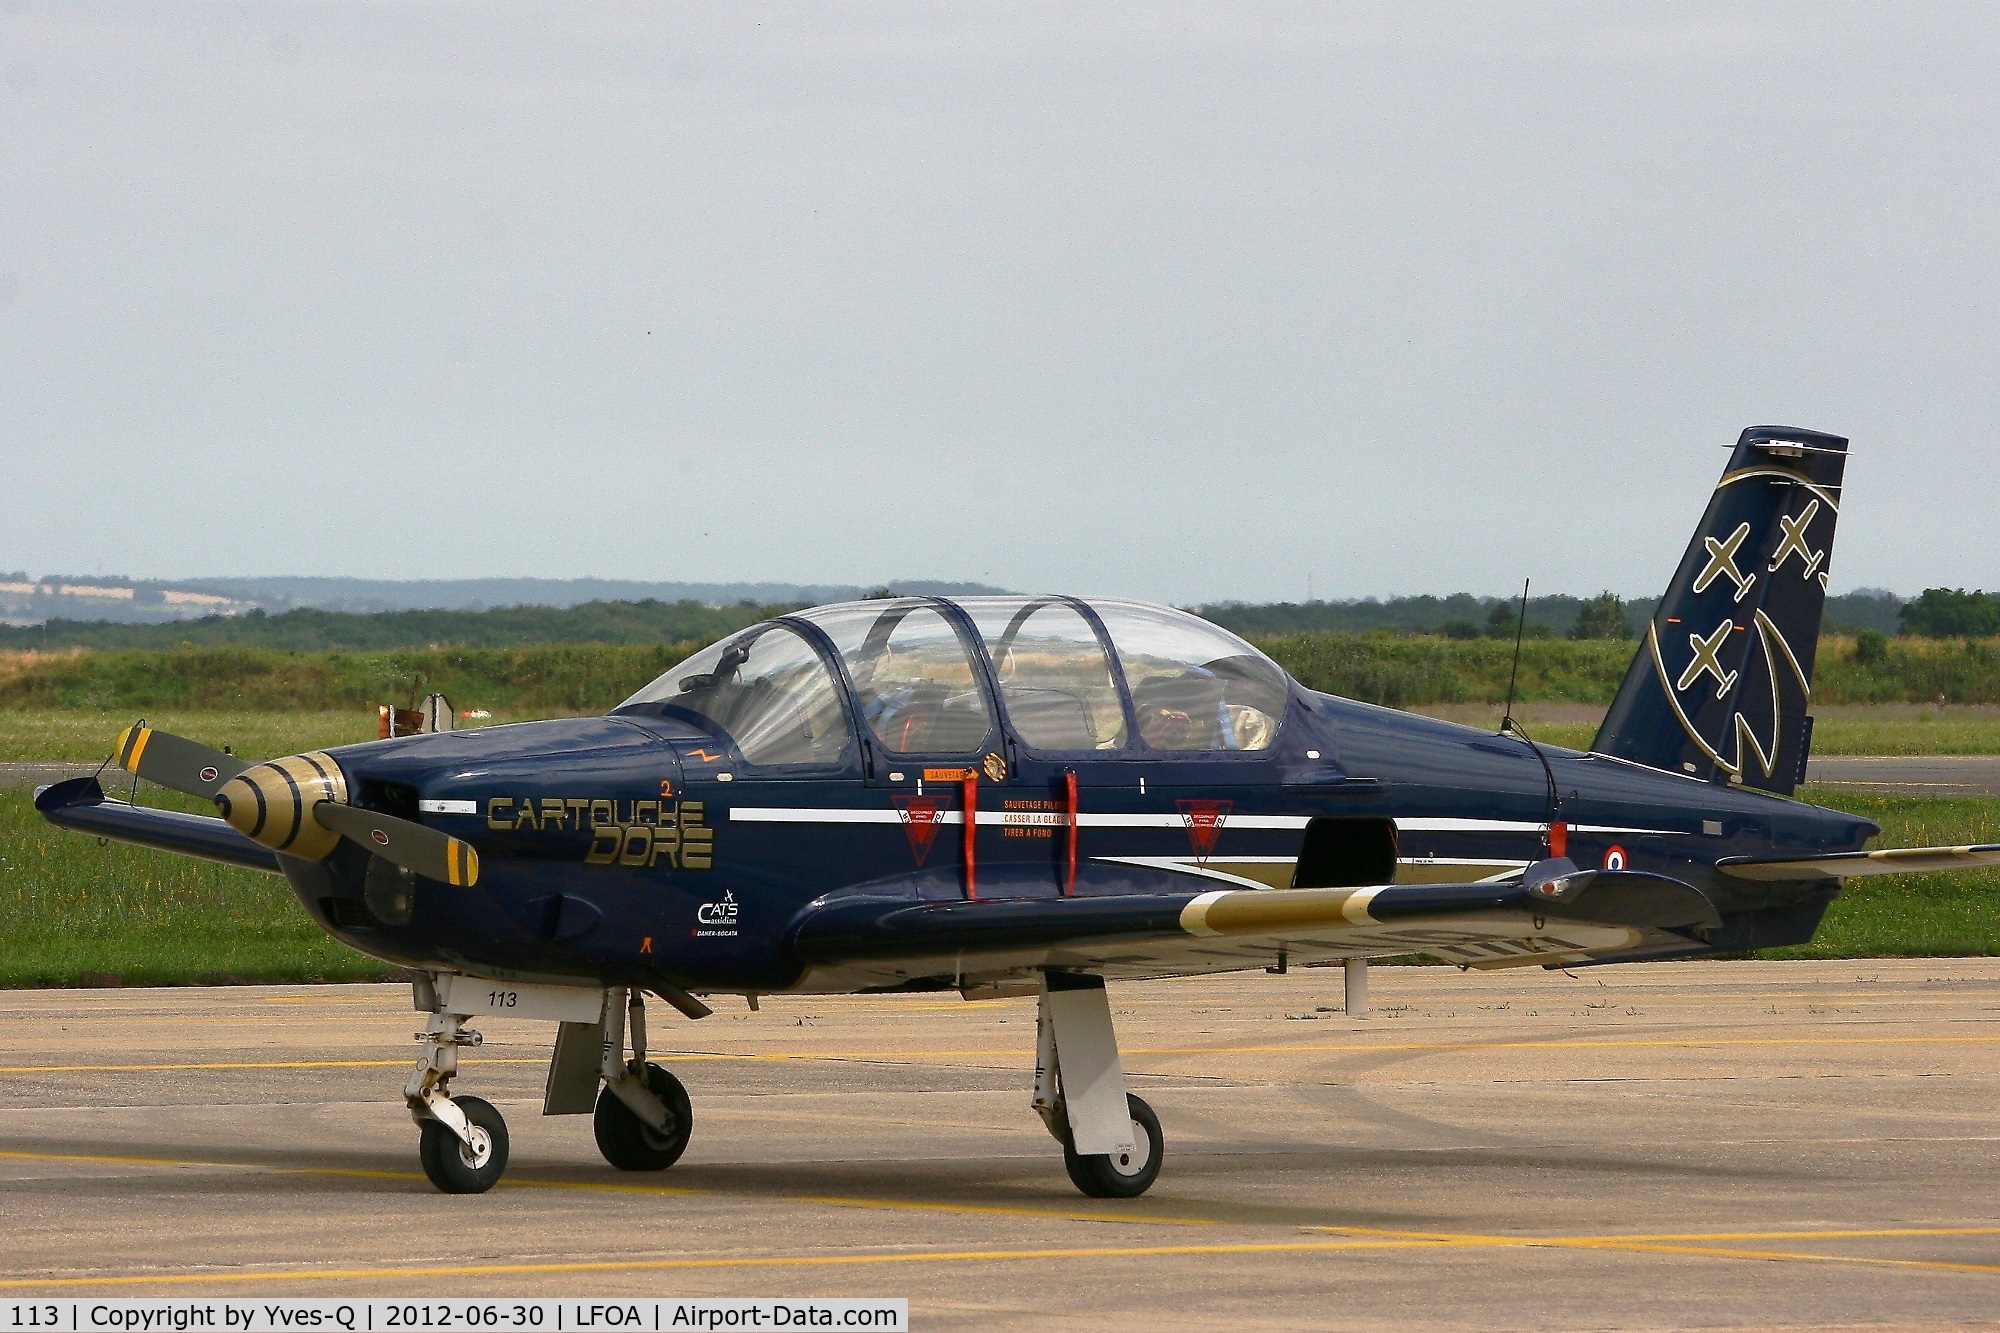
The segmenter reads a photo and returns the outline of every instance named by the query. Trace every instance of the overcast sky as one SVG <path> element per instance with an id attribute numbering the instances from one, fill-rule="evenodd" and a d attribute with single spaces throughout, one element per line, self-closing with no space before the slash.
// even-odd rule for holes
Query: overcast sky
<path id="1" fill-rule="evenodd" d="M 1773 421 L 1854 438 L 1833 587 L 1999 586 L 2000 9 L 1990 4 L 1137 5 L 97 4 L 0 0 L 0 568 L 161 576 L 291 573 L 399 578 L 510 575 L 847 582 L 921 576 L 1188 601 L 1517 589 L 1654 594 L 1664 585 L 1740 427 Z"/>

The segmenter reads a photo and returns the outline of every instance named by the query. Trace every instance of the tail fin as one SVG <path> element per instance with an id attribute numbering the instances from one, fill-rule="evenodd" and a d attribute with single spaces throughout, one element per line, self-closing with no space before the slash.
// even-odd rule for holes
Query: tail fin
<path id="1" fill-rule="evenodd" d="M 1785 427 L 1751 427 L 1740 436 L 1700 525 L 1649 627 L 1591 749 L 1660 769 L 1788 794 L 1803 779 L 1813 720 L 1806 714 L 1848 445 L 1844 438 Z"/>

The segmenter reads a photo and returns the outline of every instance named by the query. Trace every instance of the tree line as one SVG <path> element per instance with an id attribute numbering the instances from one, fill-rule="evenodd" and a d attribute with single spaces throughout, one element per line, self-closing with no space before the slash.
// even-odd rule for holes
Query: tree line
<path id="1" fill-rule="evenodd" d="M 712 640 L 797 606 L 744 603 L 719 607 L 693 601 L 603 601 L 566 607 L 518 606 L 481 610 L 332 611 L 310 608 L 149 624 L 56 619 L 38 625 L 0 626 L 0 650 L 72 649 L 135 650 L 242 647 L 301 652 L 520 647 L 543 644 L 654 644 Z M 1519 600 L 1461 595 L 1262 604 L 1222 603 L 1194 608 L 1197 613 L 1246 637 L 1336 634 L 1434 635 L 1456 640 L 1513 639 L 1521 617 Z M 1828 597 L 1824 631 L 1829 634 L 1947 638 L 2000 636 L 2000 595 L 1933 587 L 1910 601 L 1876 589 Z M 1521 637 L 1622 640 L 1640 633 L 1658 605 L 1655 599 L 1627 600 L 1607 591 L 1593 598 L 1556 595 L 1529 598 Z"/>

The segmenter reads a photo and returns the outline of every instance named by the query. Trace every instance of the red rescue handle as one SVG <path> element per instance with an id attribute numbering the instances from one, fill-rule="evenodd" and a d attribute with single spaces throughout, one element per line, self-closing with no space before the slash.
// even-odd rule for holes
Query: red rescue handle
<path id="1" fill-rule="evenodd" d="M 1073 770 L 1066 770 L 1064 775 L 1066 803 L 1067 849 L 1067 874 L 1064 891 L 1066 896 L 1073 895 L 1078 863 L 1079 816 L 1079 797 L 1077 777 Z"/>
<path id="2" fill-rule="evenodd" d="M 963 831 L 963 858 L 966 895 L 968 899 L 977 899 L 975 871 L 975 847 L 978 801 L 978 779 L 976 771 L 968 769 L 962 781 Z"/>

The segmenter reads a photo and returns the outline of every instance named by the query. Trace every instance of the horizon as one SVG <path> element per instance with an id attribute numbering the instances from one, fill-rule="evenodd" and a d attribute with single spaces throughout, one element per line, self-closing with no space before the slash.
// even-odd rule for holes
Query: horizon
<path id="1" fill-rule="evenodd" d="M 974 585 L 974 581 L 928 577 L 899 577 L 877 580 L 855 579 L 762 579 L 721 580 L 678 578 L 642 579 L 591 574 L 561 576 L 494 574 L 445 577 L 375 577 L 317 574 L 271 574 L 146 577 L 117 573 L 54 571 L 37 574 L 0 570 L 0 585 L 16 578 L 31 585 L 66 584 L 198 590 L 205 586 L 263 583 L 342 583 L 384 587 L 461 586 L 496 583 L 558 586 L 588 584 L 672 587 L 719 586 L 873 591 L 920 585 Z M 1201 605 L 1341 604 L 1468 596 L 1484 601 L 1519 601 L 1521 591 L 1484 592 L 1460 586 L 1452 589 L 1381 591 L 1332 596 L 1254 598 L 1228 595 L 1200 600 Z M 1591 599 L 1610 592 L 1627 602 L 1658 598 L 1660 591 L 1635 592 L 1600 586 L 1589 589 L 1531 589 L 1529 597 Z M 1923 590 L 1909 593 L 1877 584 L 1828 589 L 1828 597 L 1889 596 L 1908 600 Z M 981 591 L 1005 594 L 1060 592 L 1081 596 L 1124 596 L 1116 593 L 1043 588 L 1013 588 L 979 584 Z M 1195 603 L 1154 598 L 1136 598 L 1181 606 Z M 981 594 L 968 592 L 940 594 L 950 596 Z M 1941 587 L 1947 584 L 1926 583 L 1924 587 Z"/>

